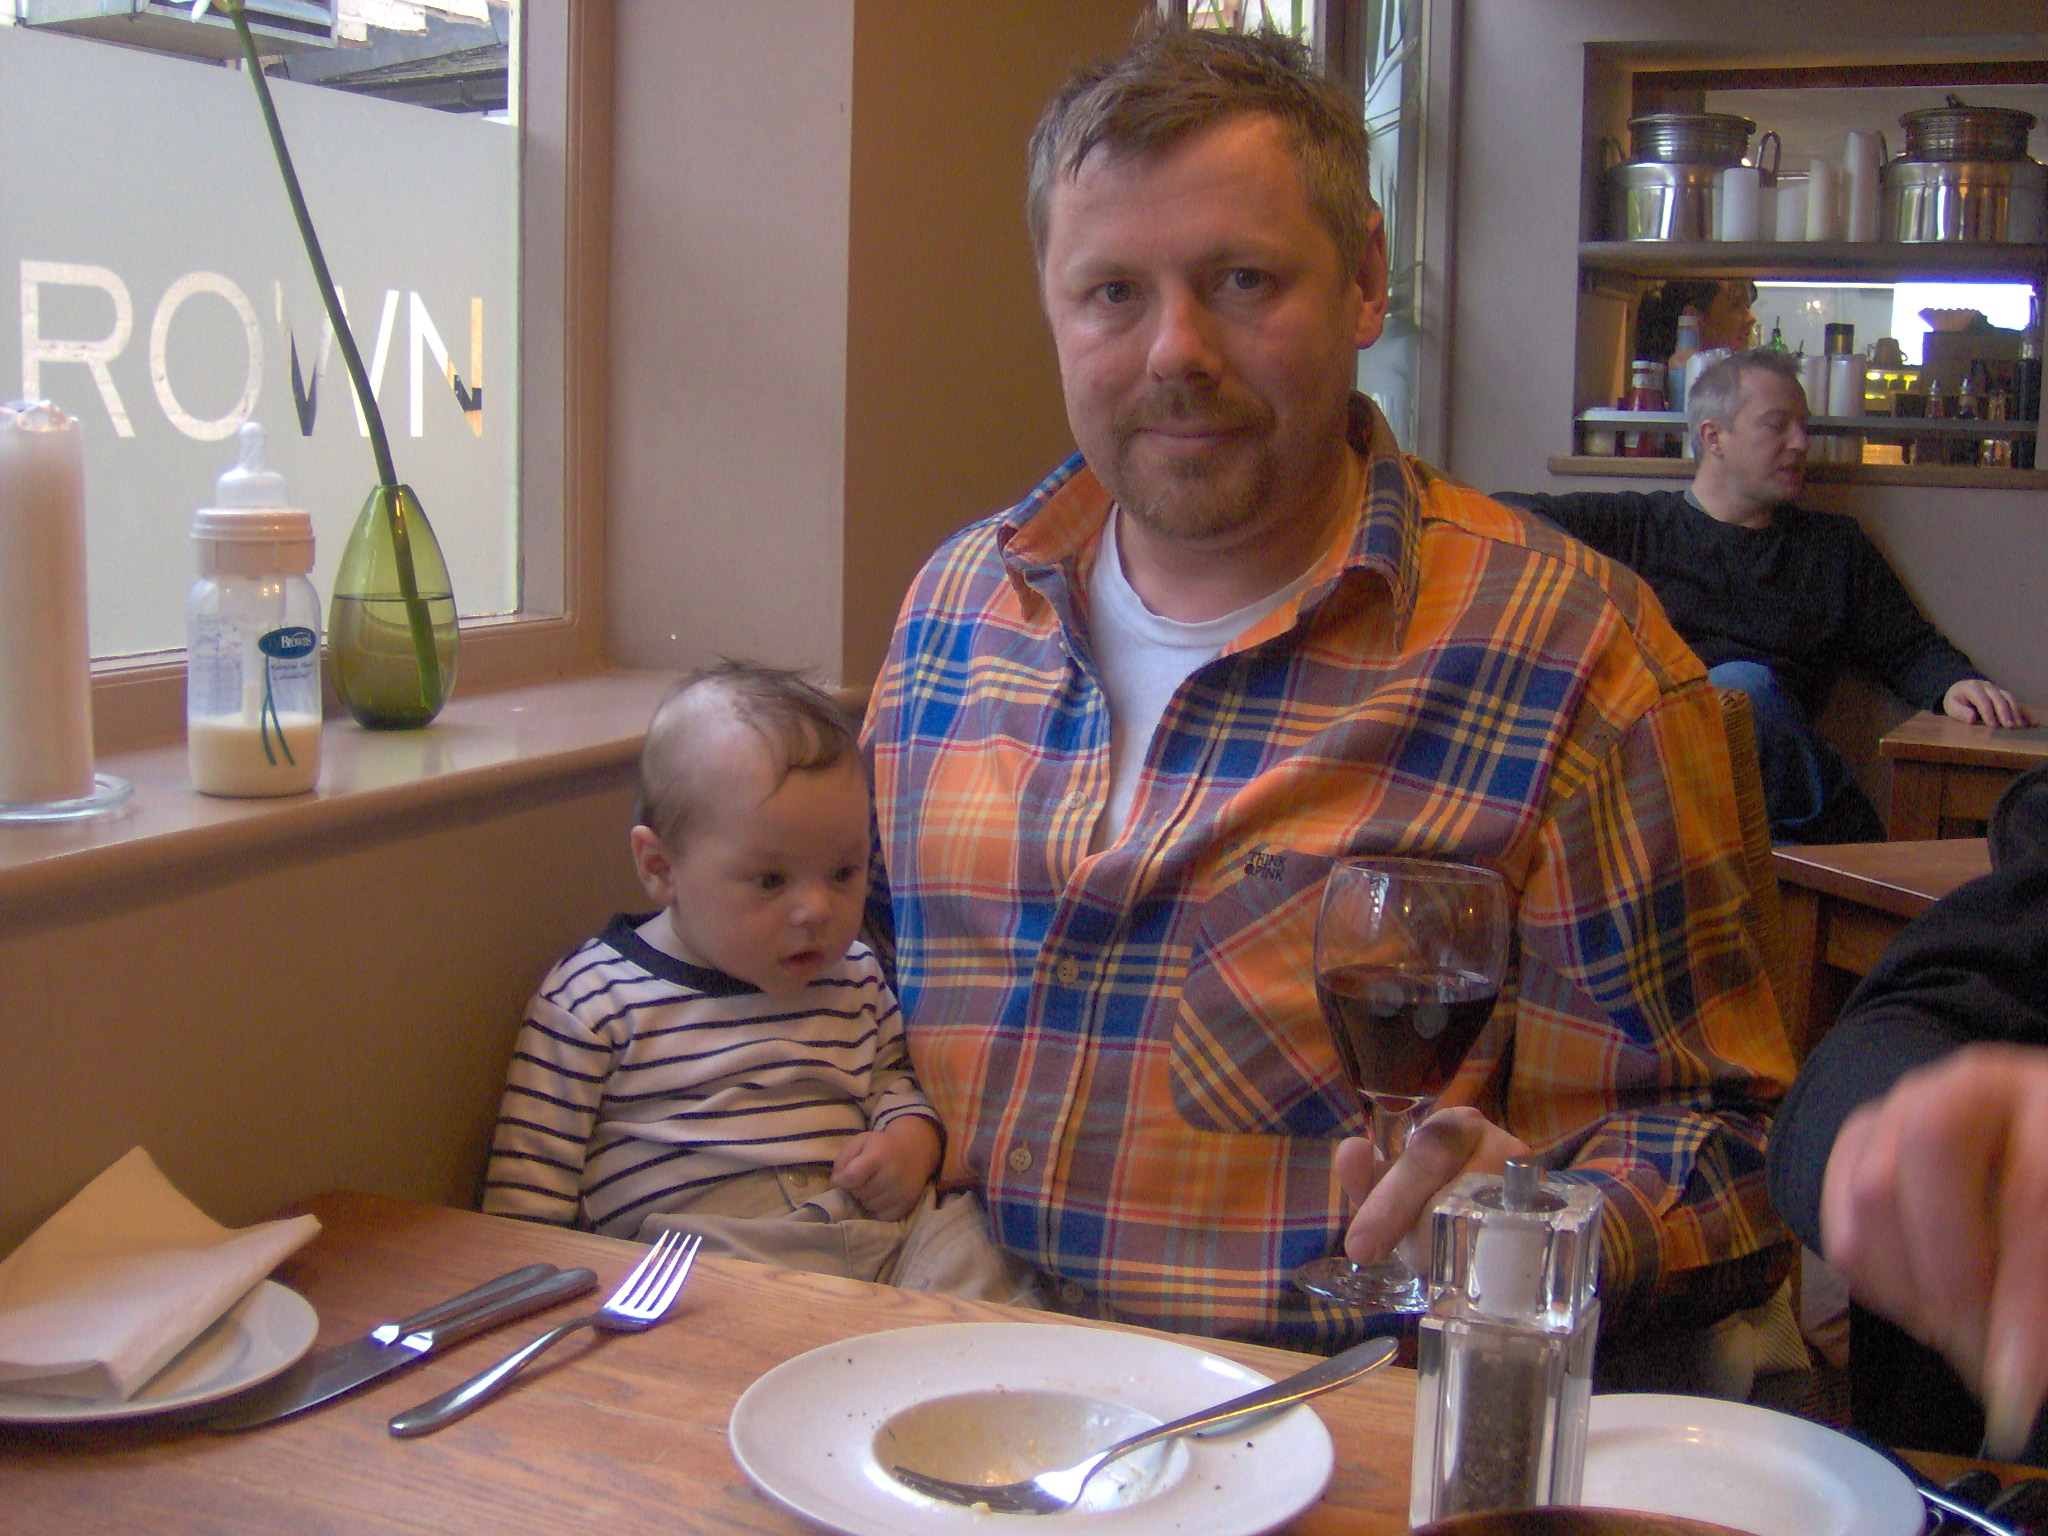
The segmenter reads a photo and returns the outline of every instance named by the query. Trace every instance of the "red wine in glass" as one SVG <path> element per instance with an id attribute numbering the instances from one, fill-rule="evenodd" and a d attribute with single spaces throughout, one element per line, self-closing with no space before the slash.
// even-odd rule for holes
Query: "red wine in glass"
<path id="1" fill-rule="evenodd" d="M 1384 1098 L 1432 1099 L 1445 1088 L 1497 1001 L 1500 981 L 1471 970 L 1392 966 L 1363 962 L 1339 966 L 1317 976 L 1318 998 L 1348 1079 L 1359 1092 Z"/>

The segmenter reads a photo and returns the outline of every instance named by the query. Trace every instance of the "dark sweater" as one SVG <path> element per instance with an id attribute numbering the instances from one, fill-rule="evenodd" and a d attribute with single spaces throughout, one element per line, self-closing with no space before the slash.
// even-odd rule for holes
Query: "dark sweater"
<path id="1" fill-rule="evenodd" d="M 1860 985 L 1802 1069 L 1773 1123 L 1767 1162 L 1773 1203 L 1809 1246 L 1820 1251 L 1820 1200 L 1826 1165 L 1841 1125 L 1858 1107 L 1885 1094 L 1905 1073 L 1978 1040 L 2048 1046 L 2048 769 L 2036 769 L 2014 782 L 1994 813 L 1990 837 L 1994 872 L 1957 889 L 1909 925 Z M 1866 1340 L 1885 1353 L 1883 1374 L 1896 1382 L 1901 1413 L 1925 1413 L 1931 1402 L 1963 1402 L 1958 1384 L 1932 1385 L 1923 1372 L 1946 1368 L 1913 1363 L 1911 1345 L 1859 1330 L 1852 1351 L 1858 1394 L 1864 1393 Z M 1973 1451 L 1979 1422 L 1964 1422 L 1946 1447 L 1922 1426 L 1903 1420 L 1873 1427 L 1909 1443 Z M 2048 1462 L 2048 1414 L 2029 1442 L 2028 1460 Z M 1946 1415 L 1975 1414 L 1967 1403 Z"/>
<path id="2" fill-rule="evenodd" d="M 1526 507 L 1638 574 L 1655 591 L 1675 629 L 1708 667 L 1742 659 L 1767 664 L 1810 716 L 1819 713 L 1840 671 L 1851 664 L 1863 666 L 1915 707 L 1937 711 L 1954 682 L 1983 675 L 1925 619 L 1883 557 L 1853 518 L 1779 504 L 1765 529 L 1746 528 L 1711 518 L 1685 491 L 1535 495 L 1500 493 L 1499 500 Z"/>

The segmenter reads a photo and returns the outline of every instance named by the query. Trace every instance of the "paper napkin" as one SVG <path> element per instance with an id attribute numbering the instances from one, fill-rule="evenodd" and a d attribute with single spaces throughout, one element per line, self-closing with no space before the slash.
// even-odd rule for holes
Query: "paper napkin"
<path id="1" fill-rule="evenodd" d="M 215 1223 L 177 1191 L 140 1146 L 101 1173 L 0 1264 L 0 1381 L 19 1391 L 90 1400 L 125 1401 L 277 1265 L 318 1233 L 320 1224 L 310 1214 L 232 1231 Z"/>

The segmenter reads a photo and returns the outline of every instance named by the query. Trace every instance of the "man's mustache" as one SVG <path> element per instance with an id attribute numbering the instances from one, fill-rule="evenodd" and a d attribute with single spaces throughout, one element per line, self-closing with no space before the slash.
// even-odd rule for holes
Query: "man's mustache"
<path id="1" fill-rule="evenodd" d="M 1119 412 L 1114 427 L 1119 438 L 1127 438 L 1137 431 L 1176 428 L 1204 431 L 1263 430 L 1271 425 L 1271 413 L 1255 402 L 1228 399 L 1212 391 L 1177 383 L 1160 385 L 1137 402 Z"/>

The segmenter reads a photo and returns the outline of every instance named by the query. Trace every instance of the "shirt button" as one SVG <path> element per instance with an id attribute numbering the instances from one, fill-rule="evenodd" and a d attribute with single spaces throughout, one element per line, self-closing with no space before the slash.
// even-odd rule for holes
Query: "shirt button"
<path id="1" fill-rule="evenodd" d="M 1060 1298 L 1064 1306 L 1071 1310 L 1078 1309 L 1086 1299 L 1086 1293 L 1083 1287 L 1075 1281 L 1067 1280 L 1060 1285 Z"/>
<path id="2" fill-rule="evenodd" d="M 1087 805 L 1090 796 L 1083 790 L 1077 789 L 1069 792 L 1065 798 L 1065 806 L 1077 809 Z"/>
<path id="3" fill-rule="evenodd" d="M 1056 978 L 1061 985 L 1071 987 L 1077 983 L 1080 975 L 1080 966 L 1071 956 L 1060 959 L 1055 969 Z"/>
<path id="4" fill-rule="evenodd" d="M 1019 1174 L 1027 1172 L 1033 1165 L 1034 1159 L 1028 1147 L 1019 1144 L 1012 1147 L 1007 1157 L 1007 1162 L 1010 1169 Z"/>

